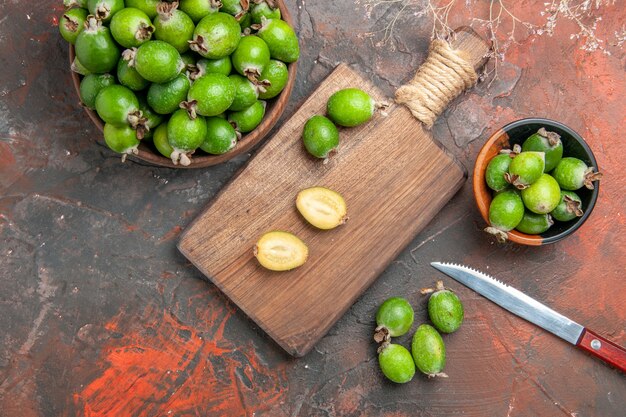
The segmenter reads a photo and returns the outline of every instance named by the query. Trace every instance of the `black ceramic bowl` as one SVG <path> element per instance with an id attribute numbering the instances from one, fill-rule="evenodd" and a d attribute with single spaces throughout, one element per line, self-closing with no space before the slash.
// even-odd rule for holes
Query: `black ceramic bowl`
<path id="1" fill-rule="evenodd" d="M 483 219 L 488 222 L 489 207 L 492 199 L 492 191 L 485 183 L 485 170 L 490 160 L 499 153 L 500 149 L 511 148 L 516 144 L 521 145 L 523 141 L 542 127 L 560 134 L 564 149 L 563 155 L 577 158 L 582 160 L 589 166 L 598 171 L 597 163 L 593 153 L 583 138 L 576 132 L 570 128 L 558 122 L 547 119 L 537 118 L 527 118 L 510 123 L 493 134 L 487 141 L 479 153 L 475 165 L 473 179 L 473 189 L 476 202 Z M 584 187 L 576 191 L 582 201 L 583 216 L 567 222 L 557 222 L 544 233 L 539 235 L 528 235 L 515 230 L 508 232 L 508 240 L 518 243 L 537 246 L 556 242 L 574 233 L 589 217 L 595 205 L 599 191 L 599 183 L 595 182 L 593 191 Z"/>

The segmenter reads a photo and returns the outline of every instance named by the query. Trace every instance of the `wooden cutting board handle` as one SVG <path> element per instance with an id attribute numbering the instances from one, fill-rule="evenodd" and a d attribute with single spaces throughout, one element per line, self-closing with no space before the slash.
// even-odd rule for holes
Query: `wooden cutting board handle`
<path id="1" fill-rule="evenodd" d="M 406 84 L 400 87 L 396 92 L 396 102 L 409 108 L 413 115 L 428 128 L 432 127 L 436 119 L 454 99 L 464 91 L 474 85 L 478 79 L 478 70 L 488 61 L 491 45 L 471 28 L 463 26 L 452 33 L 450 40 L 436 39 L 432 41 L 427 59 L 418 69 L 414 77 Z"/>

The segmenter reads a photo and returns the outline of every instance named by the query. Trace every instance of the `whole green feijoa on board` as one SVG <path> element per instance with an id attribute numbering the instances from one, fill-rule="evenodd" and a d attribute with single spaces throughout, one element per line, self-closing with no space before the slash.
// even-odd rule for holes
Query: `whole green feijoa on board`
<path id="1" fill-rule="evenodd" d="M 524 204 L 518 191 L 509 190 L 511 191 L 503 191 L 494 196 L 489 208 L 489 222 L 490 226 L 485 229 L 486 232 L 492 234 L 501 242 L 507 241 L 507 232 L 515 228 L 521 220 L 524 214 Z"/>
<path id="2" fill-rule="evenodd" d="M 103 88 L 115 84 L 115 78 L 110 74 L 106 73 L 104 74 L 89 74 L 82 78 L 79 89 L 81 101 L 87 108 L 95 109 L 95 101 L 98 94 Z"/>
<path id="3" fill-rule="evenodd" d="M 327 117 L 316 115 L 310 118 L 306 123 L 303 130 L 303 143 L 307 151 L 312 155 L 318 158 L 327 158 L 330 152 L 334 151 L 337 147 L 339 143 L 339 133 L 335 125 Z"/>
<path id="4" fill-rule="evenodd" d="M 491 159 L 491 160 L 487 166 L 485 173 L 485 179 L 488 187 L 495 191 L 499 191 L 503 190 L 509 186 L 509 183 L 505 180 L 505 175 L 508 171 L 512 158 L 506 154 L 500 154 Z"/>
<path id="5" fill-rule="evenodd" d="M 577 217 L 581 217 L 584 213 L 582 209 L 582 202 L 579 196 L 574 191 L 561 190 L 561 198 L 559 203 L 555 209 L 550 213 L 553 218 L 558 221 L 569 221 Z"/>
<path id="6" fill-rule="evenodd" d="M 261 122 L 265 114 L 266 102 L 264 101 L 256 101 L 253 105 L 248 108 L 238 112 L 233 112 L 228 116 L 228 120 L 235 125 L 236 130 L 242 133 L 247 133 L 255 129 Z"/>
<path id="7" fill-rule="evenodd" d="M 543 233 L 549 229 L 554 223 L 550 214 L 537 214 L 530 211 L 526 210 L 522 219 L 515 229 L 523 233 L 530 234 L 539 234 Z"/>
<path id="8" fill-rule="evenodd" d="M 544 172 L 545 168 L 545 154 L 542 152 L 522 152 L 515 156 L 510 163 L 508 173 L 505 174 L 505 180 L 518 189 L 524 189 L 539 179 Z"/>
<path id="9" fill-rule="evenodd" d="M 241 36 L 241 27 L 235 18 L 228 14 L 219 12 L 206 15 L 195 27 L 193 38 L 190 44 L 190 49 L 206 58 L 213 59 L 221 58 L 232 54 L 238 46 Z"/>
<path id="10" fill-rule="evenodd" d="M 74 8 L 64 12 L 64 13 L 59 20 L 59 29 L 60 33 L 65 40 L 71 44 L 75 44 L 78 34 L 84 29 L 84 25 L 87 17 L 87 10 L 80 8 Z"/>
<path id="11" fill-rule="evenodd" d="M 527 188 L 521 191 L 521 197 L 526 208 L 537 214 L 545 214 L 550 212 L 556 208 L 560 201 L 560 190 L 559 185 L 554 178 L 547 174 L 543 174 L 541 177 Z"/>
<path id="12" fill-rule="evenodd" d="M 522 145 L 522 151 L 526 152 L 529 151 L 543 152 L 545 155 L 545 172 L 549 172 L 554 169 L 563 156 L 563 145 L 560 138 L 560 135 L 555 132 L 548 131 L 544 128 L 540 128 L 537 132 L 526 139 Z"/>
<path id="13" fill-rule="evenodd" d="M 155 29 L 151 22 L 149 17 L 145 13 L 138 9 L 132 8 L 124 8 L 114 15 L 111 20 L 110 27 L 111 33 L 114 39 L 121 45 L 126 48 L 130 48 L 137 47 L 151 39 L 153 33 Z"/>
<path id="14" fill-rule="evenodd" d="M 109 72 L 116 68 L 117 63 L 120 56 L 120 52 L 108 28 L 102 25 L 102 23 L 93 16 L 88 16 L 85 25 L 85 29 L 79 33 L 76 39 L 75 47 L 76 57 L 84 67 L 92 73 L 104 73 Z"/>
<path id="15" fill-rule="evenodd" d="M 146 42 L 139 47 L 134 54 L 133 60 L 135 68 L 140 75 L 147 80 L 154 83 L 164 83 L 170 81 L 178 76 L 184 67 L 184 63 L 179 53 L 173 46 L 166 42 L 158 40 L 154 40 Z"/>
<path id="16" fill-rule="evenodd" d="M 291 63 L 298 60 L 300 53 L 298 40 L 297 36 L 289 24 L 282 20 L 278 19 L 263 19 L 262 23 L 257 35 L 266 42 L 270 52 L 271 58 L 280 60 L 287 63 Z"/>
<path id="17" fill-rule="evenodd" d="M 415 364 L 410 352 L 403 346 L 396 344 L 391 344 L 387 342 L 379 350 L 379 357 L 378 357 L 380 369 L 387 378 L 393 382 L 398 383 L 405 383 L 411 381 L 415 373 Z"/>
<path id="18" fill-rule="evenodd" d="M 403 335 L 409 331 L 414 321 L 414 310 L 406 299 L 399 297 L 391 297 L 383 302 L 376 312 L 376 323 L 377 325 L 374 336 L 374 340 L 378 343 L 389 340 L 390 337 L 395 337 Z"/>
<path id="19" fill-rule="evenodd" d="M 435 328 L 426 324 L 422 324 L 417 329 L 412 339 L 411 350 L 414 361 L 418 369 L 423 373 L 430 377 L 434 377 L 438 376 L 443 377 L 448 376 L 442 373 L 445 366 L 446 360 L 446 349 L 442 338 Z"/>
<path id="20" fill-rule="evenodd" d="M 288 81 L 289 73 L 286 64 L 281 61 L 275 60 L 270 60 L 268 64 L 266 65 L 259 78 L 261 85 L 265 91 L 260 91 L 259 98 L 265 100 L 276 97 L 285 87 Z"/>
<path id="21" fill-rule="evenodd" d="M 338 125 L 346 127 L 353 127 L 369 121 L 374 113 L 375 107 L 375 101 L 365 92 L 357 88 L 347 88 L 335 92 L 329 99 L 327 103 L 327 113 L 329 118 Z"/>
<path id="22" fill-rule="evenodd" d="M 125 8 L 124 0 L 87 0 L 87 7 L 90 14 L 94 16 L 99 20 L 104 23 L 108 23 L 115 14 Z"/>
<path id="23" fill-rule="evenodd" d="M 211 73 L 203 76 L 195 80 L 191 86 L 188 93 L 188 103 L 190 111 L 194 111 L 203 116 L 215 116 L 227 110 L 234 101 L 236 92 L 235 87 L 229 78 L 223 74 Z"/>
<path id="24" fill-rule="evenodd" d="M 437 281 L 435 289 L 422 290 L 423 293 L 428 292 L 432 292 L 428 301 L 428 311 L 429 317 L 436 329 L 443 333 L 451 333 L 456 331 L 462 324 L 464 317 L 464 311 L 463 306 L 458 296 L 452 291 L 444 287 L 442 281 Z"/>
<path id="25" fill-rule="evenodd" d="M 565 157 L 558 163 L 552 174 L 562 190 L 576 191 L 584 186 L 589 189 L 594 189 L 593 182 L 601 179 L 602 174 L 598 172 L 594 172 L 594 167 L 588 167 L 584 161 L 573 157 Z"/>
<path id="26" fill-rule="evenodd" d="M 239 135 L 227 120 L 219 117 L 209 117 L 207 120 L 207 134 L 205 140 L 200 146 L 202 150 L 210 154 L 219 155 L 227 152 L 234 148 L 237 142 Z"/>
<path id="27" fill-rule="evenodd" d="M 190 87 L 190 83 L 187 77 L 183 74 L 180 74 L 172 80 L 165 83 L 155 83 L 151 84 L 148 90 L 147 97 L 148 103 L 153 110 L 160 114 L 169 114 L 177 110 L 181 102 L 185 101 Z"/>
<path id="28" fill-rule="evenodd" d="M 189 45 L 188 41 L 192 39 L 195 27 L 194 23 L 188 15 L 178 9 L 178 2 L 169 3 L 161 2 L 157 7 L 158 14 L 154 21 L 155 32 L 154 35 L 156 39 L 167 42 L 176 48 L 177 51 L 182 54 L 189 49 Z"/>

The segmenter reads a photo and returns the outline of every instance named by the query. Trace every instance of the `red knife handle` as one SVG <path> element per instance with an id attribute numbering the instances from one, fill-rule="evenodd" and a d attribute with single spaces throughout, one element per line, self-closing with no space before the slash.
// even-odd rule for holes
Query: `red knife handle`
<path id="1" fill-rule="evenodd" d="M 626 372 L 626 349 L 587 329 L 584 329 L 582 335 L 577 344 L 577 346 L 583 349 L 613 366 L 619 369 L 623 372 Z"/>

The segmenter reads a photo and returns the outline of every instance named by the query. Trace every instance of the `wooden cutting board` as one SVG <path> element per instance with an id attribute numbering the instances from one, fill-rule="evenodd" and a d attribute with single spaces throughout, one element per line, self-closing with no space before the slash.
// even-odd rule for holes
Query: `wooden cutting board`
<path id="1" fill-rule="evenodd" d="M 377 100 L 391 101 L 375 86 L 342 63 L 328 76 L 299 109 L 222 190 L 203 213 L 189 226 L 180 239 L 179 250 L 253 320 L 291 355 L 304 356 L 341 316 L 441 209 L 466 180 L 466 172 L 404 107 L 394 104 L 383 114 L 379 113 L 369 122 L 359 127 L 340 129 L 340 145 L 337 153 L 326 164 L 308 155 L 301 142 L 302 125 L 314 114 L 325 114 L 325 105 L 329 96 L 341 88 L 358 87 L 369 92 Z M 272 230 L 289 231 L 301 238 L 309 247 L 309 259 L 303 266 L 288 272 L 272 272 L 261 267 L 254 257 L 252 248 L 263 233 Z M 295 197 L 300 190 L 314 186 L 323 186 L 339 192 L 347 201 L 349 221 L 335 230 L 321 231 L 309 225 L 296 210 Z M 487 45 L 472 32 L 459 32 L 456 43 L 472 54 L 476 68 L 483 62 Z"/>

